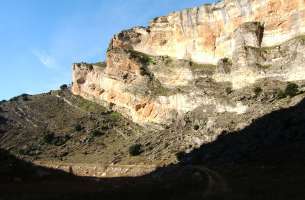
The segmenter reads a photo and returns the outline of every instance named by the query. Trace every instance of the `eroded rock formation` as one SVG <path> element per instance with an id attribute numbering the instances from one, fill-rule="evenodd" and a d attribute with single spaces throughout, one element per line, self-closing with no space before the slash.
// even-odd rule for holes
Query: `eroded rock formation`
<path id="1" fill-rule="evenodd" d="M 115 36 L 111 42 L 111 46 L 118 47 L 129 48 L 152 55 L 166 55 L 180 59 L 186 59 L 201 63 L 212 63 L 216 64 L 218 60 L 224 57 L 231 57 L 235 48 L 234 37 L 234 31 L 241 25 L 246 22 L 254 21 L 261 22 L 264 26 L 264 36 L 261 41 L 262 47 L 276 45 L 297 36 L 305 33 L 305 4 L 304 0 L 227 0 L 211 5 L 207 5 L 172 13 L 167 16 L 159 17 L 152 20 L 148 28 L 134 28 L 120 33 Z"/>
<path id="2" fill-rule="evenodd" d="M 178 120 L 183 121 L 186 114 L 199 109 L 205 113 L 215 116 L 222 113 L 243 114 L 251 110 L 251 105 L 246 104 L 237 98 L 228 98 L 229 88 L 236 90 L 249 86 L 263 79 L 282 81 L 297 81 L 305 79 L 305 18 L 305 0 L 226 0 L 218 3 L 185 10 L 154 19 L 147 28 L 139 27 L 124 31 L 114 36 L 109 45 L 106 63 L 102 65 L 81 63 L 73 65 L 73 80 L 72 93 L 109 106 L 132 118 L 136 122 L 142 124 L 170 124 Z"/>

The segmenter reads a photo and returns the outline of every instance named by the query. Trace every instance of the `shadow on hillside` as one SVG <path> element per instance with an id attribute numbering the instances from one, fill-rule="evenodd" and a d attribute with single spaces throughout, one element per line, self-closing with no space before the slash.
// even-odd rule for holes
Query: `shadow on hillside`
<path id="1" fill-rule="evenodd" d="M 7 119 L 3 118 L 5 117 L 0 116 L 0 124 L 5 124 L 7 121 Z"/>
<path id="2" fill-rule="evenodd" d="M 224 134 L 218 137 L 216 141 L 202 146 L 201 148 L 195 150 L 188 154 L 181 156 L 180 162 L 184 164 L 199 165 L 204 165 L 221 173 L 226 179 L 233 192 L 231 195 L 236 199 L 304 199 L 305 195 L 304 187 L 305 178 L 305 99 L 297 105 L 293 107 L 272 112 L 252 122 L 251 125 L 240 131 Z"/>
<path id="3" fill-rule="evenodd" d="M 275 111 L 260 118 L 252 122 L 252 124 L 240 131 L 224 134 L 218 137 L 216 141 L 202 146 L 202 147 L 193 151 L 189 154 L 182 156 L 181 161 L 182 163 L 191 164 L 204 164 L 208 166 L 223 165 L 230 165 L 250 163 L 254 162 L 262 164 L 274 164 L 274 165 L 299 163 L 305 161 L 305 99 L 301 103 L 291 108 Z"/>
<path id="4" fill-rule="evenodd" d="M 4 132 L 4 130 L 2 130 L 2 125 L 7 123 L 7 119 L 1 116 L 0 117 L 0 140 L 2 136 L 2 135 Z"/>
<path id="5" fill-rule="evenodd" d="M 206 175 L 199 169 L 197 170 L 191 167 L 185 167 L 181 168 L 176 166 L 172 166 L 160 169 L 150 174 L 140 177 L 105 178 L 85 177 L 78 177 L 68 173 L 58 170 L 50 169 L 33 165 L 32 163 L 21 160 L 10 154 L 6 151 L 0 150 L 0 199 L 80 199 L 96 199 L 97 197 L 108 200 L 115 199 L 175 199 L 196 198 L 202 195 L 208 183 Z"/>
<path id="6" fill-rule="evenodd" d="M 76 177 L 64 172 L 38 167 L 16 158 L 5 151 L 1 150 L 0 160 L 1 164 L 0 171 L 0 190 L 2 199 L 43 199 L 51 198 L 70 199 L 95 199 L 99 197 L 106 199 L 222 199 L 277 199 L 304 199 L 305 195 L 303 188 L 305 181 L 305 100 L 294 107 L 274 112 L 254 121 L 251 125 L 240 131 L 224 134 L 215 141 L 180 157 L 180 164 L 161 168 L 150 174 L 140 177 L 116 178 L 108 178 Z M 86 194 L 80 194 L 84 192 L 91 192 Z M 21 193 L 25 194 L 20 198 Z M 30 194 L 35 192 L 40 194 Z"/>

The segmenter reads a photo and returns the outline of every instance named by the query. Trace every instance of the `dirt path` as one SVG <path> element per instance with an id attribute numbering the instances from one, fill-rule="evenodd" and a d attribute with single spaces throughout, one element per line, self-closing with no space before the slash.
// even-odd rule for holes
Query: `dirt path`
<path id="1" fill-rule="evenodd" d="M 104 166 L 97 164 L 72 163 L 39 162 L 34 163 L 37 165 L 54 169 L 59 169 L 77 176 L 87 177 L 106 178 L 134 177 L 138 177 L 149 174 L 157 169 L 157 165 L 116 165 Z M 226 192 L 229 190 L 226 182 L 224 178 L 216 172 L 203 166 L 198 165 L 192 166 L 179 167 L 181 171 L 186 170 L 194 170 L 199 172 L 204 175 L 208 178 L 208 186 L 203 195 L 203 196 L 207 196 L 211 194 Z"/>
<path id="2" fill-rule="evenodd" d="M 222 194 L 228 191 L 226 181 L 218 173 L 203 166 L 169 166 L 158 170 L 156 166 L 148 165 L 122 165 L 105 167 L 94 164 L 89 164 L 77 163 L 79 164 L 67 163 L 43 162 L 37 163 L 34 164 L 49 168 L 61 170 L 77 176 L 57 176 L 49 178 L 48 174 L 44 177 L 37 180 L 17 180 L 7 183 L 0 183 L 0 194 L 15 195 L 20 193 L 28 194 L 35 193 L 51 195 L 58 194 L 98 193 L 102 195 L 108 195 L 116 197 L 116 193 L 126 192 L 130 195 L 134 195 L 138 196 L 150 194 L 160 195 L 159 192 L 168 195 L 172 195 L 172 191 L 176 195 L 182 193 L 187 196 L 193 194 L 193 190 L 198 191 L 198 195 L 204 198 L 216 194 Z M 199 181 L 193 180 L 192 176 L 197 174 L 200 178 Z"/>
<path id="3" fill-rule="evenodd" d="M 34 162 L 34 164 L 40 166 L 55 169 L 61 170 L 72 174 L 77 176 L 88 177 L 104 178 L 109 177 L 107 178 L 116 177 L 136 177 L 145 175 L 150 173 L 156 170 L 157 166 L 155 165 L 112 165 L 106 166 L 94 163 L 93 164 L 79 163 L 71 163 L 53 162 L 37 161 L 39 162 Z"/>

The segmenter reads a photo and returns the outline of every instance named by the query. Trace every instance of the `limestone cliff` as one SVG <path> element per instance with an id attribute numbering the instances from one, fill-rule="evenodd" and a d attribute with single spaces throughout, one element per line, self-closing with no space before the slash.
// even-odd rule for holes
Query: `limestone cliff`
<path id="1" fill-rule="evenodd" d="M 152 55 L 166 55 L 180 59 L 186 59 L 201 63 L 212 63 L 216 64 L 218 60 L 224 57 L 232 57 L 233 51 L 237 45 L 234 40 L 234 31 L 242 24 L 246 22 L 253 21 L 261 22 L 264 26 L 264 36 L 261 41 L 254 43 L 250 42 L 253 36 L 244 35 L 249 45 L 257 46 L 261 44 L 263 47 L 275 45 L 302 34 L 305 34 L 305 4 L 304 0 L 225 0 L 212 5 L 207 5 L 172 13 L 167 16 L 159 17 L 154 19 L 147 28 L 134 28 L 120 33 L 113 38 L 110 46 L 129 48 Z"/>
<path id="2" fill-rule="evenodd" d="M 139 27 L 124 31 L 114 36 L 110 43 L 105 64 L 88 64 L 82 63 L 73 65 L 73 79 L 72 92 L 99 103 L 108 105 L 141 124 L 170 124 L 178 121 L 184 124 L 186 115 L 200 111 L 201 119 L 205 119 L 206 128 L 212 127 L 216 119 L 229 113 L 233 116 L 237 116 L 253 112 L 256 104 L 254 100 L 250 102 L 243 97 L 244 90 L 254 84 L 260 84 L 266 79 L 278 83 L 271 88 L 277 91 L 284 81 L 301 81 L 305 79 L 305 17 L 305 0 L 226 0 L 218 3 L 172 13 L 167 16 L 155 18 L 147 28 Z M 274 93 L 265 98 L 274 98 Z"/>

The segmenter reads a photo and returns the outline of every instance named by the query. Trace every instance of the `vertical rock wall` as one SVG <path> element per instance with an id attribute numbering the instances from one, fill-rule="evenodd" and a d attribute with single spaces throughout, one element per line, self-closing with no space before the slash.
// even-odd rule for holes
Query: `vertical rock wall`
<path id="1" fill-rule="evenodd" d="M 172 13 L 167 16 L 159 17 L 153 20 L 148 28 L 136 28 L 125 31 L 115 36 L 112 41 L 111 46 L 129 48 L 152 55 L 166 55 L 180 59 L 189 59 L 201 63 L 212 63 L 216 64 L 218 60 L 224 57 L 232 57 L 234 46 L 233 36 L 234 30 L 244 23 L 254 21 L 260 22 L 264 27 L 264 36 L 261 41 L 262 47 L 276 45 L 294 37 L 305 33 L 305 0 L 226 0 L 212 5 L 207 5 Z"/>
<path id="2" fill-rule="evenodd" d="M 247 112 L 248 106 L 234 100 L 229 100 L 223 95 L 226 88 L 239 89 L 254 83 L 258 80 L 269 78 L 284 81 L 305 80 L 305 64 L 305 0 L 226 0 L 216 4 L 203 6 L 172 13 L 167 16 L 159 17 L 153 20 L 147 28 L 139 27 L 120 32 L 111 40 L 107 54 L 106 64 L 102 67 L 93 64 L 74 64 L 73 69 L 73 81 L 72 92 L 87 99 L 109 105 L 118 111 L 130 117 L 134 121 L 140 124 L 170 124 L 178 118 L 198 108 L 214 113 L 228 112 L 240 114 Z M 211 64 L 219 63 L 217 67 Z"/>

